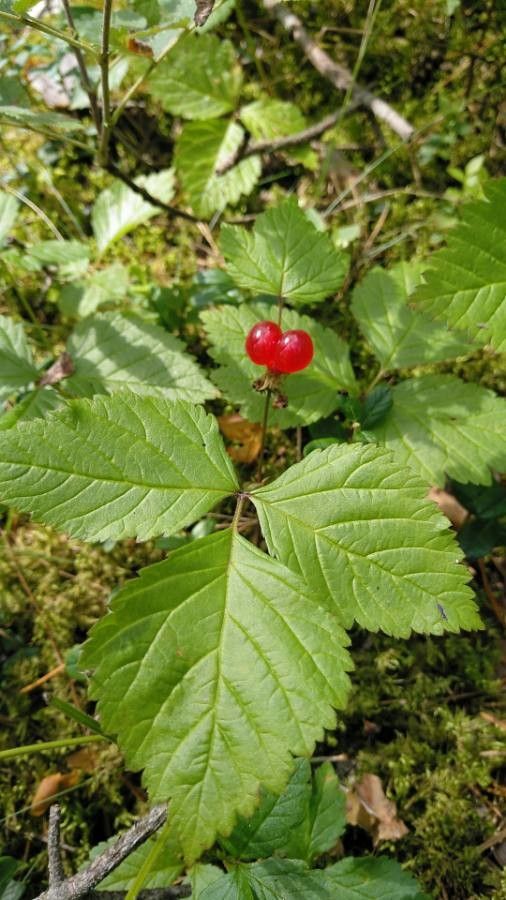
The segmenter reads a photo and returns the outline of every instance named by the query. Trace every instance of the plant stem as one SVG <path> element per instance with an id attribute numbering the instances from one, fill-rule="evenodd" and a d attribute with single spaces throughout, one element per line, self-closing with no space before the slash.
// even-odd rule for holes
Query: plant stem
<path id="1" fill-rule="evenodd" d="M 0 751 L 0 760 L 4 760 L 33 754 L 39 752 L 75 746 L 83 745 L 108 740 L 103 735 L 96 734 L 73 738 L 69 738 L 46 742 L 40 742 L 35 744 L 18 747 Z"/>
<path id="2" fill-rule="evenodd" d="M 237 529 L 241 515 L 242 509 L 245 501 L 248 495 L 242 492 L 237 495 L 237 500 L 236 507 L 233 518 L 231 523 L 231 527 L 234 531 Z"/>
<path id="3" fill-rule="evenodd" d="M 167 820 L 156 837 L 154 844 L 140 868 L 134 880 L 125 896 L 124 900 L 136 900 L 156 862 L 165 847 L 165 840 L 170 831 L 171 824 Z"/>
<path id="4" fill-rule="evenodd" d="M 270 406 L 271 394 L 272 393 L 269 388 L 266 393 L 264 410 L 262 423 L 261 440 L 261 447 L 258 460 L 256 475 L 256 480 L 260 481 L 262 476 L 265 447 L 267 426 Z"/>
<path id="5" fill-rule="evenodd" d="M 95 54 L 95 50 L 92 46 L 81 41 L 73 36 L 59 30 L 27 15 L 18 15 L 10 12 L 0 11 L 0 18 L 10 23 L 17 25 L 24 25 L 38 31 L 43 34 L 62 41 L 76 49 Z"/>
<path id="6" fill-rule="evenodd" d="M 111 120 L 110 97 L 109 74 L 110 38 L 110 31 L 112 11 L 112 0 L 104 0 L 102 38 L 100 61 L 102 92 L 102 114 L 101 133 L 99 151 L 99 162 L 105 167 L 107 166 L 109 151 L 109 144 L 111 129 Z"/>
<path id="7" fill-rule="evenodd" d="M 100 116 L 96 93 L 91 83 L 81 47 L 75 47 L 75 55 L 80 73 L 81 81 L 83 87 L 89 99 L 91 111 L 97 132 L 97 136 L 100 132 Z M 80 40 L 76 29 L 70 5 L 69 0 L 62 0 L 64 10 L 68 25 L 75 40 Z"/>

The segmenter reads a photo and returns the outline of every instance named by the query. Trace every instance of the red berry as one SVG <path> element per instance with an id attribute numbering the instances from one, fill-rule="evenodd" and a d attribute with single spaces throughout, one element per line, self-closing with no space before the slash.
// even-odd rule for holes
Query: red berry
<path id="1" fill-rule="evenodd" d="M 271 321 L 262 321 L 255 324 L 247 335 L 245 346 L 246 351 L 250 359 L 256 364 L 271 367 L 277 345 L 282 336 L 282 332 L 279 326 L 275 323 Z"/>
<path id="2" fill-rule="evenodd" d="M 291 330 L 283 333 L 276 346 L 273 360 L 270 367 L 275 371 L 286 374 L 297 372 L 307 367 L 313 359 L 314 351 L 313 343 L 309 334 L 303 330 Z"/>

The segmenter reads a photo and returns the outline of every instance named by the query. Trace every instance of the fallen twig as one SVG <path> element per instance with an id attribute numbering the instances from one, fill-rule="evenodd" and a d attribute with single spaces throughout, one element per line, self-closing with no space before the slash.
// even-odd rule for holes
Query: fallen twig
<path id="1" fill-rule="evenodd" d="M 54 804 L 50 807 L 49 814 L 48 841 L 48 870 L 49 884 L 50 888 L 55 888 L 62 883 L 64 877 L 61 857 L 60 842 L 60 828 L 61 808 L 58 804 Z"/>
<path id="2" fill-rule="evenodd" d="M 138 847 L 146 841 L 165 822 L 167 814 L 167 806 L 163 804 L 155 807 L 119 838 L 113 845 L 109 847 L 93 860 L 87 868 L 56 884 L 51 884 L 51 867 L 50 871 L 50 885 L 47 891 L 43 892 L 36 900 L 76 900 L 87 895 L 111 872 Z M 104 899 L 106 895 L 99 894 Z"/>
<path id="3" fill-rule="evenodd" d="M 308 59 L 321 75 L 332 83 L 338 90 L 351 91 L 351 100 L 354 105 L 360 105 L 369 108 L 376 117 L 385 123 L 404 140 L 409 140 L 414 132 L 414 127 L 392 107 L 387 103 L 367 89 L 358 84 L 354 84 L 351 72 L 331 59 L 326 52 L 319 47 L 303 25 L 300 19 L 278 0 L 262 0 L 265 10 L 276 17 L 284 29 L 288 31 L 303 50 Z"/>

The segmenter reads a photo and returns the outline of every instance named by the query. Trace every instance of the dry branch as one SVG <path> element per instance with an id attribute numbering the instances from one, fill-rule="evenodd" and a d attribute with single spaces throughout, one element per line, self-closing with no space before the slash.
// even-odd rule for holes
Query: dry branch
<path id="1" fill-rule="evenodd" d="M 345 92 L 351 90 L 351 98 L 353 105 L 360 105 L 370 109 L 376 118 L 384 122 L 404 140 L 409 140 L 414 132 L 413 126 L 392 107 L 367 89 L 353 82 L 353 76 L 349 70 L 333 61 L 326 52 L 319 47 L 303 25 L 300 19 L 278 0 L 262 0 L 264 8 L 268 12 L 276 17 L 285 30 L 289 32 L 302 49 L 309 60 L 321 75 L 332 83 L 337 89 Z"/>

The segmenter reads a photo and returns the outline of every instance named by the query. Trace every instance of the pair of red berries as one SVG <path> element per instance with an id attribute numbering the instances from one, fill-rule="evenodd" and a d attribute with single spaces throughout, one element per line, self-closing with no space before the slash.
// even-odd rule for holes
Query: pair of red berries
<path id="1" fill-rule="evenodd" d="M 265 365 L 272 373 L 287 374 L 298 372 L 307 367 L 311 363 L 314 353 L 313 343 L 309 334 L 303 330 L 290 330 L 283 333 L 278 325 L 271 321 L 262 321 L 255 324 L 248 334 L 245 343 L 245 349 L 250 359 L 257 365 Z"/>

